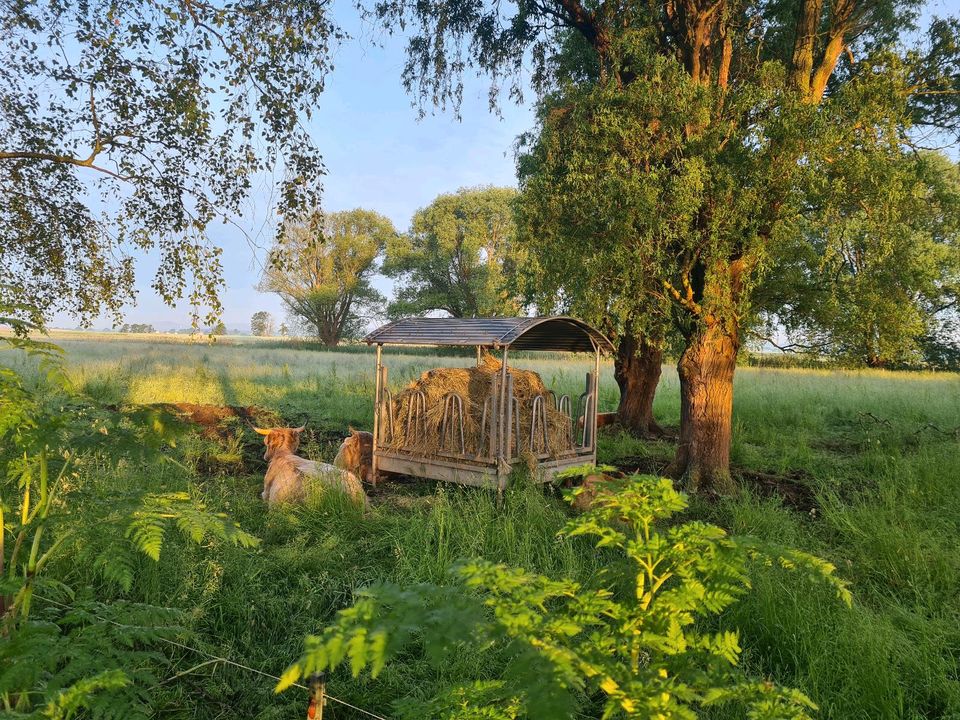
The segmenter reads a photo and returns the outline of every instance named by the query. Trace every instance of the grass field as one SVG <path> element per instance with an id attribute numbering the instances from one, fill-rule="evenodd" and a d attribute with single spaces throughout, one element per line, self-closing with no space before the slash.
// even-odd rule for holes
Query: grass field
<path id="1" fill-rule="evenodd" d="M 743 487 L 738 496 L 717 502 L 694 499 L 690 513 L 728 528 L 814 552 L 836 564 L 840 574 L 852 582 L 853 608 L 839 606 L 830 595 L 776 568 L 757 567 L 753 592 L 722 618 L 723 625 L 740 628 L 747 672 L 801 688 L 819 704 L 821 717 L 841 720 L 960 717 L 960 375 L 741 369 L 737 373 L 733 459 Z M 264 466 L 255 453 L 256 436 L 237 425 L 238 438 L 217 440 L 190 434 L 177 447 L 182 465 L 126 466 L 111 472 L 89 470 L 81 481 L 96 486 L 185 488 L 233 517 L 264 541 L 256 550 L 178 545 L 156 564 L 144 559 L 128 598 L 187 609 L 194 645 L 276 674 L 298 655 L 305 634 L 316 630 L 363 585 L 379 578 L 406 583 L 440 580 L 458 557 L 477 556 L 586 580 L 603 564 L 586 545 L 553 541 L 569 512 L 550 488 L 511 488 L 501 509 L 488 493 L 426 483 L 390 484 L 374 498 L 374 511 L 366 515 L 322 500 L 302 509 L 265 513 L 258 497 Z M 362 352 L 316 352 L 270 344 L 212 345 L 62 337 L 69 374 L 79 390 L 112 405 L 173 402 L 264 406 L 292 424 L 306 422 L 313 432 L 303 454 L 330 461 L 335 438 L 351 425 L 370 428 L 373 356 Z M 214 663 L 161 686 L 154 695 L 157 718 L 286 718 L 303 716 L 306 698 L 297 692 L 274 696 L 271 681 Z M 333 695 L 389 716 L 394 701 L 407 696 L 428 697 L 446 679 L 484 676 L 498 666 L 496 656 L 463 656 L 440 670 L 414 654 L 402 665 L 390 666 L 376 682 L 338 671 L 329 682 Z M 600 459 L 628 469 L 659 467 L 673 452 L 670 441 L 648 442 L 609 432 L 601 437 Z M 579 393 L 590 360 L 524 359 L 556 390 Z M 471 362 L 464 358 L 389 353 L 390 382 L 400 385 L 430 366 Z M 55 571 L 67 581 L 101 597 L 116 597 L 120 591 L 67 553 Z M 656 403 L 657 417 L 668 426 L 678 423 L 678 385 L 673 369 L 665 371 Z M 601 384 L 601 409 L 614 409 L 618 393 L 607 365 Z M 197 657 L 175 655 L 171 675 L 197 665 Z M 333 718 L 362 717 L 334 705 Z"/>

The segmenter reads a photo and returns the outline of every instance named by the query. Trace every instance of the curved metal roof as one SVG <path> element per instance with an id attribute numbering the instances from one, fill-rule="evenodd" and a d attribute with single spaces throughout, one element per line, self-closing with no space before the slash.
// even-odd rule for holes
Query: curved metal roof
<path id="1" fill-rule="evenodd" d="M 460 318 L 411 318 L 394 321 L 375 330 L 365 337 L 366 344 L 403 345 L 473 346 L 508 347 L 513 349 L 582 352 L 593 352 L 597 347 L 606 352 L 613 352 L 613 345 L 602 333 L 584 322 L 565 316 L 542 317 Z"/>

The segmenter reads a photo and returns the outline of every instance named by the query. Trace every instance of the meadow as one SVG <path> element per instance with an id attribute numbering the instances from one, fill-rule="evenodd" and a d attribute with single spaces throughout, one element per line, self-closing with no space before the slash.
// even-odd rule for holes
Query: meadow
<path id="1" fill-rule="evenodd" d="M 829 594 L 776 567 L 756 567 L 753 592 L 722 617 L 723 626 L 740 629 L 745 672 L 801 688 L 820 706 L 820 717 L 838 720 L 960 718 L 960 376 L 945 374 L 739 368 L 736 382 L 733 463 L 742 488 L 737 496 L 716 501 L 693 497 L 689 514 L 727 528 L 815 553 L 833 563 L 852 586 L 854 605 L 846 609 Z M 519 484 L 508 491 L 501 507 L 490 493 L 424 482 L 389 482 L 375 492 L 370 514 L 321 498 L 300 509 L 265 512 L 259 498 L 264 468 L 254 433 L 237 421 L 219 435 L 192 430 L 178 440 L 175 463 L 88 467 L 79 481 L 91 487 L 180 488 L 229 514 L 263 542 L 256 549 L 177 543 L 155 563 L 143 557 L 128 593 L 76 560 L 82 548 L 68 548 L 52 571 L 92 595 L 174 606 L 186 611 L 192 645 L 276 675 L 299 655 L 305 634 L 316 631 L 364 585 L 383 578 L 403 584 L 441 580 L 457 558 L 476 556 L 587 581 L 603 564 L 588 545 L 554 540 L 570 512 L 555 490 Z M 68 374 L 77 390 L 115 407 L 163 402 L 263 407 L 288 424 L 307 424 L 310 433 L 302 454 L 329 461 L 347 427 L 371 427 L 374 356 L 365 350 L 317 351 L 274 343 L 212 344 L 60 336 Z M 222 663 L 203 665 L 187 652 L 169 654 L 171 682 L 161 682 L 151 696 L 157 718 L 286 718 L 303 716 L 306 699 L 300 690 L 274 696 L 272 681 Z M 498 665 L 495 655 L 462 655 L 440 669 L 413 653 L 403 664 L 389 666 L 376 681 L 338 671 L 328 681 L 331 694 L 389 717 L 395 700 L 428 696 L 449 679 L 486 676 Z M 600 460 L 630 470 L 656 471 L 671 458 L 672 442 L 641 440 L 613 431 L 600 436 Z M 592 359 L 551 356 L 519 360 L 559 392 L 578 393 Z M 391 383 L 400 386 L 432 366 L 471 363 L 471 358 L 387 352 Z M 665 367 L 656 403 L 657 418 L 667 427 L 678 424 L 678 385 L 675 371 Z M 614 410 L 618 395 L 609 364 L 603 367 L 600 410 Z M 346 707 L 333 706 L 332 718 L 364 717 Z"/>

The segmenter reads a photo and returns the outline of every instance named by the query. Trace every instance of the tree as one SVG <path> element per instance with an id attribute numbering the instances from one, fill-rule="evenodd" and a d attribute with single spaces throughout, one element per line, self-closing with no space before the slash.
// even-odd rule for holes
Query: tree
<path id="1" fill-rule="evenodd" d="M 937 337 L 949 337 L 949 318 L 944 315 L 956 306 L 960 291 L 960 173 L 954 163 L 939 153 L 907 153 L 896 147 L 883 147 L 851 157 L 839 157 L 815 176 L 817 187 L 809 196 L 813 203 L 796 224 L 795 243 L 787 243 L 767 281 L 770 289 L 757 300 L 773 304 L 772 321 L 788 330 L 789 347 L 827 355 L 874 367 L 921 363 Z"/>
<path id="2" fill-rule="evenodd" d="M 505 277 L 516 265 L 515 231 L 512 206 L 517 192 L 510 188 L 484 187 L 459 189 L 456 193 L 439 195 L 428 207 L 418 210 L 413 219 L 409 233 L 395 236 L 388 244 L 382 273 L 397 280 L 396 298 L 387 309 L 391 317 L 418 315 L 433 311 L 443 311 L 454 317 L 473 317 L 515 315 L 520 308 L 506 289 Z"/>
<path id="3" fill-rule="evenodd" d="M 274 248 L 260 284 L 261 291 L 277 292 L 291 314 L 314 331 L 317 337 L 327 346 L 336 346 L 343 338 L 357 335 L 371 315 L 379 311 L 385 299 L 370 282 L 377 271 L 377 258 L 396 233 L 389 219 L 372 211 L 357 209 L 286 223 L 286 246 Z"/>
<path id="4" fill-rule="evenodd" d="M 119 332 L 124 333 L 133 333 L 137 334 L 156 333 L 155 329 L 152 324 L 140 323 L 127 324 L 125 323 L 120 328 Z"/>
<path id="5" fill-rule="evenodd" d="M 211 308 L 205 322 L 213 322 L 220 311 L 221 251 L 205 239 L 210 222 L 241 212 L 254 176 L 280 169 L 279 210 L 289 214 L 316 204 L 323 166 L 302 122 L 317 103 L 329 65 L 329 45 L 341 35 L 327 17 L 328 5 L 317 0 L 231 3 L 169 0 L 67 3 L 45 0 L 35 3 L 6 3 L 0 11 L 2 65 L 0 76 L 0 302 L 29 298 L 39 319 L 64 309 L 87 323 L 102 311 L 115 315 L 135 295 L 134 251 L 158 250 L 159 264 L 152 288 L 170 305 L 187 294 L 193 306 Z"/>
<path id="6" fill-rule="evenodd" d="M 286 323 L 281 323 L 281 324 L 278 331 L 281 337 L 287 337 L 289 333 L 288 327 L 287 327 Z"/>
<path id="7" fill-rule="evenodd" d="M 210 329 L 210 334 L 214 336 L 223 336 L 227 334 L 227 328 L 225 324 L 221 321 L 214 326 Z"/>
<path id="8" fill-rule="evenodd" d="M 521 139 L 518 165 L 521 193 L 517 207 L 519 241 L 529 259 L 519 271 L 520 283 L 526 300 L 540 307 L 571 313 L 596 323 L 615 344 L 614 375 L 621 392 L 617 415 L 620 425 L 640 435 L 656 435 L 662 432 L 654 417 L 653 404 L 662 369 L 664 347 L 669 330 L 667 306 L 649 291 L 653 273 L 644 269 L 644 259 L 634 250 L 638 240 L 635 227 L 650 210 L 641 204 L 624 203 L 629 191 L 615 166 L 602 182 L 584 183 L 581 174 L 571 173 L 566 163 L 556 163 L 553 158 L 568 151 L 565 141 L 532 132 Z M 570 82 L 578 75 L 582 82 L 593 83 L 596 73 L 589 58 L 584 61 L 575 37 L 570 37 L 561 52 L 573 66 Z M 541 104 L 541 117 L 566 110 L 547 101 Z M 588 142 L 603 142 L 593 137 Z"/>
<path id="9" fill-rule="evenodd" d="M 274 321 L 272 315 L 266 311 L 258 311 L 251 317 L 251 331 L 254 336 L 269 336 L 273 334 L 274 328 Z"/>
<path id="10" fill-rule="evenodd" d="M 521 92 L 521 71 L 528 56 L 535 60 L 534 87 L 544 98 L 537 135 L 545 172 L 568 183 L 554 203 L 577 202 L 580 216 L 589 218 L 596 196 L 609 196 L 600 211 L 605 221 L 619 207 L 632 209 L 633 233 L 611 239 L 571 229 L 566 250 L 601 263 L 606 248 L 628 242 L 635 275 L 649 274 L 643 293 L 665 303 L 685 345 L 678 364 L 681 394 L 681 435 L 671 472 L 685 477 L 691 488 L 732 492 L 729 468 L 734 370 L 742 336 L 755 311 L 752 301 L 785 230 L 802 205 L 805 174 L 841 154 L 858 155 L 864 143 L 911 142 L 910 128 L 920 126 L 956 131 L 960 123 L 957 98 L 960 81 L 960 24 L 953 20 L 933 21 L 923 50 L 896 50 L 902 34 L 912 28 L 919 4 L 913 0 L 800 0 L 788 3 L 683 0 L 639 4 L 569 0 L 517 0 L 512 14 L 496 3 L 381 1 L 376 9 L 383 22 L 413 27 L 403 80 L 421 104 L 459 105 L 462 69 L 473 66 L 492 76 L 494 94 L 506 78 L 512 93 Z M 568 32 L 578 35 L 596 67 L 595 82 L 558 84 L 558 46 Z M 862 103 L 863 117 L 835 110 L 855 107 L 851 97 Z"/>

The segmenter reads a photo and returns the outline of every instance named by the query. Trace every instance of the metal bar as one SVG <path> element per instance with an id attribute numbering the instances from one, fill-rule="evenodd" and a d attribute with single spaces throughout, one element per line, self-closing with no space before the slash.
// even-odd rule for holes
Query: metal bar
<path id="1" fill-rule="evenodd" d="M 573 424 L 574 420 L 571 411 L 571 401 L 569 395 L 564 394 L 556 398 L 557 410 L 566 416 L 565 450 L 573 447 L 574 441 L 574 431 Z"/>
<path id="2" fill-rule="evenodd" d="M 378 416 L 380 412 L 381 396 L 381 378 L 382 356 L 382 344 L 377 344 L 376 351 L 375 388 L 374 420 L 373 435 L 373 450 L 371 462 L 371 476 L 375 485 L 377 480 L 377 450 L 380 443 L 379 432 Z"/>
<path id="3" fill-rule="evenodd" d="M 548 427 L 547 429 L 546 399 L 544 395 L 539 395 L 533 398 L 531 419 L 530 438 L 530 451 L 536 454 L 537 448 L 535 441 L 539 432 L 541 442 L 542 453 L 550 454 Z"/>
<path id="4" fill-rule="evenodd" d="M 513 396 L 511 404 L 511 412 L 513 416 L 513 427 L 516 438 L 516 455 L 519 455 L 522 451 L 521 443 L 522 437 L 520 426 L 520 421 L 519 402 L 517 398 Z"/>
<path id="5" fill-rule="evenodd" d="M 505 456 L 508 461 L 514 456 L 512 445 L 512 419 L 515 400 L 513 391 L 514 381 L 513 376 L 508 374 L 507 381 L 507 391 L 506 393 L 507 401 L 504 407 L 505 419 Z M 520 439 L 518 435 L 517 440 L 519 446 Z"/>
<path id="6" fill-rule="evenodd" d="M 499 428 L 499 416 L 498 412 L 499 406 L 499 377 L 495 374 L 491 374 L 491 392 L 490 397 L 491 403 L 490 426 L 490 450 L 489 457 L 495 461 L 499 456 L 498 436 Z"/>
<path id="7" fill-rule="evenodd" d="M 582 449 L 586 441 L 587 424 L 586 420 L 587 414 L 587 405 L 589 393 L 585 391 L 578 398 L 576 415 L 574 419 L 577 427 L 580 431 L 580 437 L 579 444 Z"/>
<path id="8" fill-rule="evenodd" d="M 426 401 L 424 393 L 421 390 L 413 393 L 409 396 L 405 432 L 405 442 L 408 446 L 411 440 L 421 440 L 426 434 Z"/>
<path id="9" fill-rule="evenodd" d="M 477 457 L 483 457 L 483 453 L 485 442 L 485 435 L 488 417 L 492 417 L 489 414 L 491 402 L 491 397 L 488 396 L 484 401 L 482 412 L 482 417 L 480 425 L 479 439 L 477 451 Z"/>
<path id="10" fill-rule="evenodd" d="M 461 454 L 465 454 L 464 416 L 464 406 L 462 397 L 456 394 L 456 398 L 458 406 L 459 431 Z"/>
<path id="11" fill-rule="evenodd" d="M 600 364 L 600 357 L 601 351 L 598 345 L 595 352 L 595 365 L 593 391 L 594 403 L 592 418 L 592 448 L 596 450 L 597 435 L 599 392 Z"/>
<path id="12" fill-rule="evenodd" d="M 450 392 L 444 398 L 443 414 L 440 429 L 440 437 L 441 447 L 445 446 L 447 442 L 447 437 L 452 427 L 454 442 L 457 437 L 457 431 L 459 428 L 460 453 L 465 455 L 465 439 L 463 421 L 463 399 L 456 393 Z M 453 425 L 455 418 L 458 425 Z"/>
<path id="13" fill-rule="evenodd" d="M 482 356 L 481 349 L 482 345 L 477 345 L 476 348 L 476 359 L 477 367 L 481 367 L 481 354 Z"/>
<path id="14" fill-rule="evenodd" d="M 536 432 L 538 421 L 538 412 L 542 407 L 542 396 L 539 395 L 534 397 L 532 402 L 531 419 L 529 442 L 529 448 L 531 453 L 536 453 L 536 446 L 535 444 Z"/>
<path id="15" fill-rule="evenodd" d="M 443 412 L 440 425 L 440 446 L 442 449 L 446 441 L 446 435 L 448 418 L 448 414 L 451 409 L 451 405 L 448 401 L 453 393 L 449 393 L 443 397 Z"/>
<path id="16" fill-rule="evenodd" d="M 506 457 L 509 453 L 509 449 L 504 444 L 504 439 L 508 433 L 504 426 L 507 414 L 504 409 L 507 402 L 506 398 L 508 369 L 508 348 L 503 346 L 502 357 L 500 388 L 501 398 L 500 404 L 501 412 L 499 418 L 500 431 L 499 436 L 500 451 L 498 457 L 506 463 Z M 506 477 L 502 475 L 503 468 L 501 463 L 498 463 L 498 489 L 501 493 L 506 483 Z"/>
<path id="17" fill-rule="evenodd" d="M 593 386 L 592 373 L 587 372 L 585 380 L 585 390 L 580 397 L 578 413 L 578 424 L 582 418 L 582 426 L 580 445 L 584 448 L 590 448 L 590 433 L 593 428 L 593 422 L 590 418 L 590 413 L 595 406 L 592 402 L 592 390 Z M 579 410 L 582 410 L 582 416 L 580 414 Z"/>

